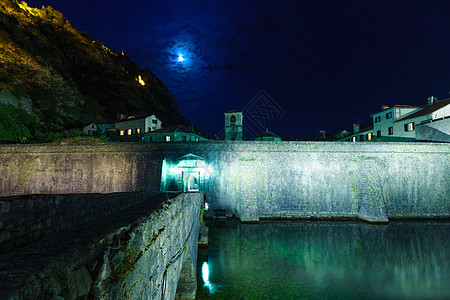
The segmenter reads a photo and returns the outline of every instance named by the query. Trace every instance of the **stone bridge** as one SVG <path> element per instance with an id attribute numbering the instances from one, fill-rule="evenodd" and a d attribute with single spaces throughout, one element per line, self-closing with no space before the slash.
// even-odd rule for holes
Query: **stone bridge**
<path id="1" fill-rule="evenodd" d="M 203 202 L 203 195 L 199 193 L 179 194 L 175 193 L 130 192 L 132 193 L 100 194 L 40 195 L 0 198 L 2 206 L 1 223 L 0 282 L 0 299 L 74 299 L 81 297 L 96 299 L 195 299 L 196 283 L 197 244 L 198 240 L 200 207 Z"/>

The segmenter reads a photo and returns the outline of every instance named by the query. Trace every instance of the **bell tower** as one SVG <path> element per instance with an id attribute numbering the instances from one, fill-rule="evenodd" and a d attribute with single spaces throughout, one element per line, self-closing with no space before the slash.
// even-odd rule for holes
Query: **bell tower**
<path id="1" fill-rule="evenodd" d="M 231 110 L 224 113 L 225 117 L 225 140 L 228 141 L 242 141 L 243 139 L 243 126 L 242 128 L 243 120 L 243 114 L 241 111 Z"/>

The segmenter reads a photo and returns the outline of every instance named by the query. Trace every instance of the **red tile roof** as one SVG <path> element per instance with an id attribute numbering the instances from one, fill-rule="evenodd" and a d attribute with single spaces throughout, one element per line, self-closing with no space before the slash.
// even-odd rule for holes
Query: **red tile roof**
<path id="1" fill-rule="evenodd" d="M 423 106 L 423 109 L 422 109 L 396 121 L 396 122 L 400 121 L 417 117 L 426 115 L 438 110 L 450 104 L 450 98 L 449 98 L 434 102 L 432 105 L 427 105 Z"/>

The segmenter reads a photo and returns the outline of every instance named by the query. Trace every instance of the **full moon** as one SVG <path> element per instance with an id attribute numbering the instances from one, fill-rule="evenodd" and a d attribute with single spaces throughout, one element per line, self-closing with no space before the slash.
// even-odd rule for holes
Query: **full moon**
<path id="1" fill-rule="evenodd" d="M 179 54 L 178 57 L 178 61 L 181 62 L 185 61 L 185 59 L 182 54 Z"/>

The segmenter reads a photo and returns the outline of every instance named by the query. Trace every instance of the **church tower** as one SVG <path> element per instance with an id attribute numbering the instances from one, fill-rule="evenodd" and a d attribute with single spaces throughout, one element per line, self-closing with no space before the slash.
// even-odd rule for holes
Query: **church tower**
<path id="1" fill-rule="evenodd" d="M 227 141 L 231 141 L 235 140 L 238 141 L 242 141 L 243 139 L 243 114 L 241 111 L 231 110 L 224 113 L 225 117 L 225 140 Z"/>

